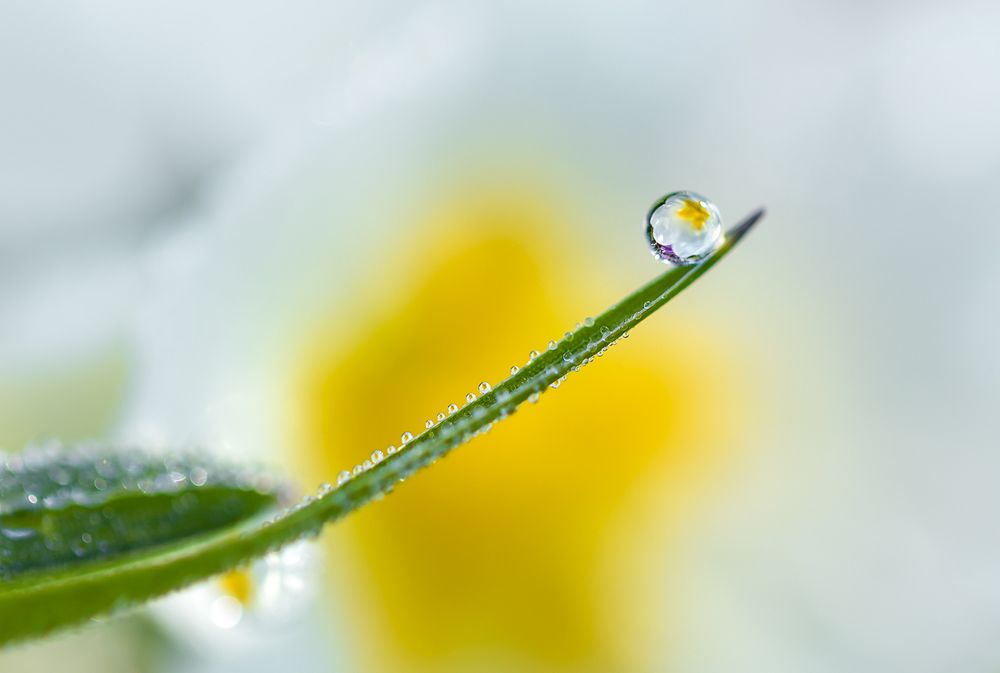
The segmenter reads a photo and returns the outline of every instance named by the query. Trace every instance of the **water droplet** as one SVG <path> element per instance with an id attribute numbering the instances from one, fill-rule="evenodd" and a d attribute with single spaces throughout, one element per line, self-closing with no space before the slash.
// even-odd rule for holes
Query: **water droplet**
<path id="1" fill-rule="evenodd" d="M 216 597 L 211 604 L 209 611 L 211 621 L 218 627 L 224 629 L 231 629 L 240 623 L 243 613 L 243 605 L 235 598 L 228 595 Z"/>
<path id="2" fill-rule="evenodd" d="M 363 466 L 359 464 L 354 466 L 352 470 L 352 474 L 355 476 L 360 475 L 364 470 Z"/>
<path id="3" fill-rule="evenodd" d="M 389 445 L 386 452 L 389 456 L 397 452 L 397 448 L 393 445 Z"/>
<path id="4" fill-rule="evenodd" d="M 320 484 L 317 495 L 320 497 L 322 497 L 327 495 L 334 490 L 334 486 L 329 483 L 325 482 Z"/>
<path id="5" fill-rule="evenodd" d="M 370 459 L 366 459 L 363 463 L 362 466 L 365 471 L 369 470 L 373 467 L 373 463 Z"/>
<path id="6" fill-rule="evenodd" d="M 481 394 L 485 394 L 491 391 L 491 386 L 488 382 L 484 381 L 479 384 L 478 388 L 480 393 Z"/>
<path id="7" fill-rule="evenodd" d="M 529 352 L 529 362 L 533 361 L 534 360 L 538 357 L 539 357 L 539 353 L 537 350 L 533 350 Z"/>
<path id="8" fill-rule="evenodd" d="M 510 369 L 510 373 L 512 376 L 517 374 L 519 372 L 519 368 L 517 365 L 513 365 Z"/>
<path id="9" fill-rule="evenodd" d="M 413 436 L 411 432 L 407 431 L 407 432 L 402 433 L 400 440 L 402 445 L 405 445 L 413 439 Z"/>
<path id="10" fill-rule="evenodd" d="M 0 534 L 10 540 L 20 540 L 30 538 L 35 536 L 36 532 L 34 529 L 28 528 L 8 528 L 0 527 Z"/>
<path id="11" fill-rule="evenodd" d="M 557 346 L 556 342 L 554 340 L 550 340 L 548 343 L 548 349 L 551 350 L 555 350 Z"/>
<path id="12" fill-rule="evenodd" d="M 204 468 L 196 467 L 191 470 L 189 477 L 191 483 L 196 486 L 202 486 L 207 483 L 208 473 Z"/>
<path id="13" fill-rule="evenodd" d="M 666 195 L 653 204 L 646 218 L 646 238 L 653 256 L 660 261 L 681 265 L 694 264 L 711 254 L 720 246 L 723 240 L 721 216 L 716 206 L 702 196 L 688 191 L 678 191 Z"/>
<path id="14" fill-rule="evenodd" d="M 425 422 L 425 427 L 426 429 L 430 429 L 434 427 L 434 421 L 428 418 Z"/>
<path id="15" fill-rule="evenodd" d="M 528 401 L 532 403 L 536 403 L 539 401 L 540 397 L 540 393 L 536 392 L 534 392 L 529 395 L 528 400 Z"/>
<path id="16" fill-rule="evenodd" d="M 445 420 L 446 416 L 443 412 L 442 412 L 437 415 L 436 419 L 438 423 L 439 423 Z"/>
<path id="17" fill-rule="evenodd" d="M 457 413 L 458 409 L 457 405 L 452 403 L 448 405 L 447 410 L 447 411 L 449 415 Z"/>
<path id="18" fill-rule="evenodd" d="M 345 470 L 338 473 L 336 482 L 338 486 L 342 485 L 351 479 L 351 475 L 350 471 Z"/>
<path id="19" fill-rule="evenodd" d="M 30 494 L 30 493 L 26 495 L 26 499 L 28 503 L 33 504 L 37 504 L 38 500 L 38 497 L 34 494 Z"/>
<path id="20" fill-rule="evenodd" d="M 476 398 L 475 394 L 470 392 L 466 396 L 466 403 L 472 403 Z"/>
<path id="21" fill-rule="evenodd" d="M 646 311 L 647 310 L 650 308 L 651 304 L 651 302 L 649 301 L 645 301 L 643 305 L 643 307 Z"/>
<path id="22" fill-rule="evenodd" d="M 587 316 L 584 320 L 584 324 L 588 327 L 592 327 L 595 323 L 595 321 L 593 317 Z"/>
<path id="23" fill-rule="evenodd" d="M 378 463 L 385 459 L 385 454 L 380 450 L 376 449 L 371 453 L 371 459 L 372 463 Z"/>

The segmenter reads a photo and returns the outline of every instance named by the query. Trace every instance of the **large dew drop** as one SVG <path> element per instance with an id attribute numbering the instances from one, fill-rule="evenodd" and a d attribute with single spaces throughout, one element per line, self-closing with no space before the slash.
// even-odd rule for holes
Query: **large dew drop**
<path id="1" fill-rule="evenodd" d="M 690 191 L 677 191 L 663 197 L 653 204 L 646 218 L 646 237 L 653 256 L 661 261 L 678 265 L 689 265 L 697 263 L 718 249 L 723 240 L 721 215 L 715 205 L 702 196 Z"/>

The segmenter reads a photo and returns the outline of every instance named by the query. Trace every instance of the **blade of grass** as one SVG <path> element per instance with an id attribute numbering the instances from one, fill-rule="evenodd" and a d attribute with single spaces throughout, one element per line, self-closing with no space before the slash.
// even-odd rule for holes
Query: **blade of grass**
<path id="1" fill-rule="evenodd" d="M 683 290 L 729 253 L 764 213 L 758 210 L 730 231 L 720 249 L 696 265 L 670 269 L 594 319 L 588 319 L 573 332 L 497 386 L 434 427 L 417 436 L 401 450 L 336 488 L 327 488 L 270 520 L 254 519 L 162 547 L 43 572 L 23 574 L 0 586 L 0 645 L 30 638 L 142 603 L 208 577 L 230 570 L 300 538 L 317 535 L 324 525 L 393 490 L 396 484 L 514 412 L 521 403 L 542 393 L 625 336 L 627 332 Z"/>

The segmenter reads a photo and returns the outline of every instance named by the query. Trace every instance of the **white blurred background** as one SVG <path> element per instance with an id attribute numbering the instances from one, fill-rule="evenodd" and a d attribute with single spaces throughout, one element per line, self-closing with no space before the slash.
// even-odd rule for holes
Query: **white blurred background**
<path id="1" fill-rule="evenodd" d="M 605 505 L 610 517 L 643 510 L 644 524 L 615 526 L 590 552 L 605 559 L 566 586 L 586 599 L 597 626 L 566 632 L 557 656 L 528 637 L 465 640 L 451 628 L 434 629 L 435 609 L 386 608 L 422 641 L 441 639 L 428 652 L 389 635 L 360 647 L 349 623 L 382 624 L 363 582 L 347 596 L 335 569 L 291 622 L 221 629 L 209 619 L 186 631 L 168 608 L 0 654 L 0 670 L 40 671 L 71 663 L 76 671 L 270 671 L 294 661 L 299 670 L 994 671 L 1000 668 L 1000 540 L 996 532 L 1000 383 L 1000 233 L 993 214 L 1000 211 L 1000 5 L 991 2 L 343 3 L 9 2 L 0 5 L 0 445 L 9 451 L 46 437 L 130 440 L 157 446 L 197 443 L 314 476 L 286 429 L 286 371 L 315 314 L 353 310 L 356 292 L 419 278 L 446 226 L 421 228 L 452 191 L 494 186 L 501 199 L 536 188 L 557 209 L 546 237 L 568 242 L 560 259 L 545 260 L 548 293 L 574 307 L 546 326 L 524 330 L 540 343 L 659 271 L 641 244 L 639 220 L 655 197 L 677 188 L 692 188 L 714 199 L 730 223 L 760 204 L 769 217 L 726 262 L 663 313 L 635 352 L 657 355 L 660 335 L 692 325 L 713 335 L 688 361 L 726 357 L 731 369 L 704 369 L 717 384 L 696 423 L 736 416 L 738 428 L 716 441 L 735 447 L 712 472 L 710 489 L 673 519 L 668 545 L 653 534 L 662 482 L 635 476 L 622 499 Z M 363 530 L 343 542 L 362 563 L 371 549 Z M 339 328 L 346 341 L 366 339 L 363 317 Z M 328 546 L 316 564 L 351 565 Z M 626 445 L 584 460 L 620 461 Z M 471 496 L 438 488 L 453 508 Z M 560 621 L 532 626 L 559 637 Z M 605 283 L 572 284 L 592 271 Z M 483 569 L 481 584 L 506 581 Z M 631 573 L 641 592 L 617 583 Z"/>

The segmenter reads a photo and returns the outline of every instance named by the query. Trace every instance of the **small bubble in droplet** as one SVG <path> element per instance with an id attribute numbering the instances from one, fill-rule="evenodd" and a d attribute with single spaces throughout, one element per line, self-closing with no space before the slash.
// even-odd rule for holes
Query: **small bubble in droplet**
<path id="1" fill-rule="evenodd" d="M 336 482 L 338 486 L 342 485 L 351 479 L 351 475 L 350 471 L 345 470 L 338 473 Z"/>
<path id="2" fill-rule="evenodd" d="M 548 344 L 548 349 L 551 350 L 555 350 L 557 346 L 556 342 L 554 340 L 550 340 Z"/>
<path id="3" fill-rule="evenodd" d="M 529 362 L 533 361 L 534 360 L 540 356 L 539 352 L 535 350 L 533 350 L 529 352 Z"/>
<path id="4" fill-rule="evenodd" d="M 519 367 L 516 365 L 512 365 L 510 369 L 510 373 L 512 376 L 515 375 L 519 372 Z"/>
<path id="5" fill-rule="evenodd" d="M 405 445 L 413 439 L 413 436 L 411 432 L 407 431 L 407 432 L 402 433 L 400 440 L 401 444 Z"/>
<path id="6" fill-rule="evenodd" d="M 372 463 L 378 463 L 385 459 L 385 454 L 380 450 L 376 449 L 371 453 L 371 459 Z"/>
<path id="7" fill-rule="evenodd" d="M 470 392 L 466 396 L 466 404 L 471 403 L 476 400 L 476 396 L 475 394 Z"/>
<path id="8" fill-rule="evenodd" d="M 717 250 L 723 241 L 722 218 L 716 206 L 704 197 L 689 191 L 677 191 L 666 195 L 654 203 L 647 216 L 645 226 L 647 242 L 653 255 L 657 260 L 678 265 L 689 265 L 697 263 Z"/>
<path id="9" fill-rule="evenodd" d="M 459 407 L 455 404 L 453 403 L 448 405 L 447 410 L 447 411 L 449 415 L 457 413 Z"/>
<path id="10" fill-rule="evenodd" d="M 488 382 L 484 381 L 479 384 L 478 388 L 480 393 L 481 394 L 485 394 L 491 391 L 491 386 Z"/>

